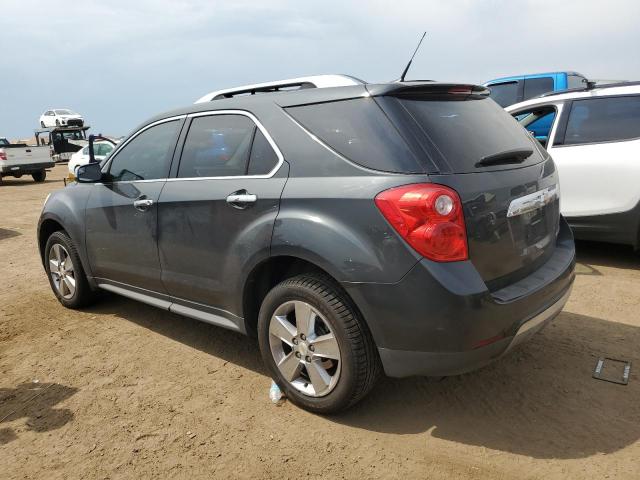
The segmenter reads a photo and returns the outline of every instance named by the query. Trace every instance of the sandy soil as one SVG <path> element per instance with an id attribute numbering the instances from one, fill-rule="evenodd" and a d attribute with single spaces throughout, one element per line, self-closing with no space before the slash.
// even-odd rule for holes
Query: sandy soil
<path id="1" fill-rule="evenodd" d="M 30 178 L 5 179 L 0 190 L 0 479 L 46 478 L 368 478 L 546 478 L 640 478 L 640 379 L 633 369 L 628 387 L 591 379 L 597 357 L 606 355 L 633 361 L 640 369 L 640 257 L 623 247 L 579 243 L 578 276 L 570 302 L 554 323 L 510 356 L 478 372 L 435 382 L 420 378 L 400 380 L 383 379 L 365 401 L 343 415 L 328 417 L 313 416 L 287 403 L 277 408 L 268 399 L 269 383 L 255 344 L 242 336 L 114 296 L 106 296 L 98 305 L 81 312 L 66 310 L 53 297 L 40 264 L 35 241 L 35 224 L 46 193 L 61 187 L 66 166 L 57 166 L 45 184 L 34 184 Z"/>

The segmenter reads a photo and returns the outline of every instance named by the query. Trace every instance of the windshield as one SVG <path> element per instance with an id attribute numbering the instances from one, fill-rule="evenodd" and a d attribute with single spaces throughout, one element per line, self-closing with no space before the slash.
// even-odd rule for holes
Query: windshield
<path id="1" fill-rule="evenodd" d="M 59 110 L 55 110 L 55 113 L 58 115 L 76 115 L 75 113 L 69 110 L 65 109 L 61 109 Z"/>

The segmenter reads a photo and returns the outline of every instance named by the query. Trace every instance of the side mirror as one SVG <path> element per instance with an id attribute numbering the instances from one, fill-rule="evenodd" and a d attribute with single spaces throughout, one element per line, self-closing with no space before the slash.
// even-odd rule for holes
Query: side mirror
<path id="1" fill-rule="evenodd" d="M 83 165 L 79 166 L 76 173 L 76 178 L 79 183 L 94 183 L 100 181 L 102 177 L 101 167 L 99 163 L 90 163 Z"/>

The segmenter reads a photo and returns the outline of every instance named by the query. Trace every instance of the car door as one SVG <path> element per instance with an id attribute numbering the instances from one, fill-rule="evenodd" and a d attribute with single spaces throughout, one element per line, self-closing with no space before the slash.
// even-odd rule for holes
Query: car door
<path id="1" fill-rule="evenodd" d="M 177 140 L 184 117 L 165 120 L 144 128 L 131 137 L 111 158 L 103 170 L 105 179 L 102 183 L 95 184 L 89 196 L 86 208 L 86 240 L 88 256 L 93 275 L 101 282 L 123 284 L 157 292 L 164 293 L 157 250 L 157 202 L 168 175 Z"/>
<path id="2" fill-rule="evenodd" d="M 196 115 L 188 120 L 189 125 L 175 177 L 168 180 L 159 200 L 159 250 L 163 282 L 168 293 L 174 296 L 177 304 L 200 309 L 204 305 L 214 308 L 228 318 L 228 311 L 240 315 L 233 299 L 241 298 L 242 281 L 250 268 L 268 257 L 273 226 L 279 207 L 280 197 L 287 178 L 288 166 L 268 133 L 252 114 L 236 111 L 222 111 Z"/>
<path id="3" fill-rule="evenodd" d="M 555 139 L 548 150 L 556 162 L 561 183 L 561 212 L 568 217 L 590 216 L 629 211 L 640 202 L 638 183 L 640 176 L 640 163 L 637 158 L 640 147 L 640 95 L 624 95 L 576 99 L 564 104 L 565 115 L 561 115 Z"/>

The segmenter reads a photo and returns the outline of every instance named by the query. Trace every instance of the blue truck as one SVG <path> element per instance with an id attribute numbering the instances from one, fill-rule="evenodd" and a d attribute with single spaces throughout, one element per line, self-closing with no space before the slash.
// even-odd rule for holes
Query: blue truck
<path id="1" fill-rule="evenodd" d="M 566 71 L 562 72 L 554 72 L 504 77 L 491 80 L 483 84 L 491 90 L 491 98 L 501 106 L 506 107 L 538 96 L 548 92 L 577 88 L 582 88 L 586 87 L 587 81 L 586 77 L 579 73 L 571 71 Z"/>

